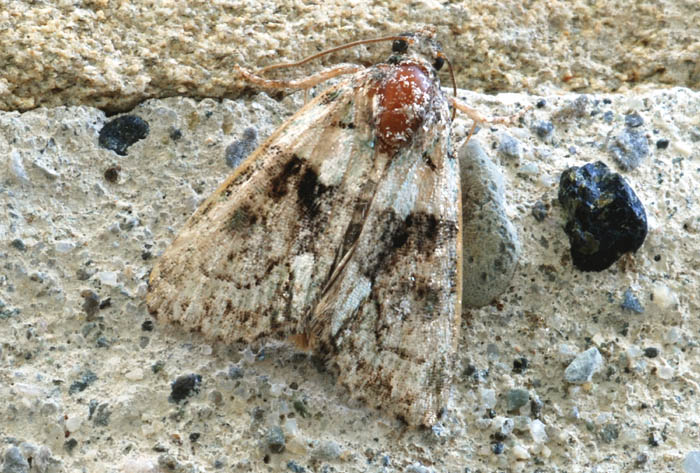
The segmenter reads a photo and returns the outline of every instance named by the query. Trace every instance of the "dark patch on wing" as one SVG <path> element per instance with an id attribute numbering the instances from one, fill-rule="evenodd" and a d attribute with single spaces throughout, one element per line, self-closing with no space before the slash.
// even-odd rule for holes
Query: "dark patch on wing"
<path id="1" fill-rule="evenodd" d="M 238 232 L 244 230 L 253 225 L 257 222 L 257 216 L 252 211 L 250 207 L 246 205 L 243 205 L 235 209 L 228 222 L 227 229 L 233 232 Z"/>
<path id="2" fill-rule="evenodd" d="M 302 167 L 302 160 L 296 155 L 292 155 L 284 165 L 283 168 L 279 174 L 270 180 L 270 184 L 269 195 L 273 200 L 278 201 L 288 193 L 288 185 L 291 177 L 299 173 Z"/>
<path id="3" fill-rule="evenodd" d="M 307 216 L 313 218 L 317 215 L 319 208 L 319 198 L 330 188 L 319 182 L 317 173 L 310 167 L 307 167 L 302 176 L 297 189 L 297 195 L 299 203 Z"/>
<path id="4" fill-rule="evenodd" d="M 430 155 L 428 152 L 424 152 L 422 156 L 423 159 L 426 163 L 429 168 L 434 172 L 435 172 L 437 168 Z"/>
<path id="5" fill-rule="evenodd" d="M 428 258 L 434 253 L 438 243 L 456 238 L 458 230 L 456 222 L 444 220 L 430 213 L 420 212 L 411 213 L 403 220 L 391 209 L 387 209 L 382 213 L 376 226 L 384 230 L 380 236 L 374 257 L 370 254 L 366 268 L 368 277 L 373 281 L 379 271 L 389 265 L 393 265 L 399 253 L 414 252 L 416 259 Z"/>

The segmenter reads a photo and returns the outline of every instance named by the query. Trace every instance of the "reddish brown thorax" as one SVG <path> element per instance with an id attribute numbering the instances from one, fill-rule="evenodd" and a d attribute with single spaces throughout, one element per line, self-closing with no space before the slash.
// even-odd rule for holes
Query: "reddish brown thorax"
<path id="1" fill-rule="evenodd" d="M 433 83 L 423 66 L 409 61 L 398 66 L 390 66 L 389 74 L 378 83 L 373 93 L 378 96 L 379 108 L 375 121 L 380 151 L 392 154 L 400 147 L 411 142 L 413 135 L 423 121 L 427 107 L 430 102 L 430 89 Z"/>

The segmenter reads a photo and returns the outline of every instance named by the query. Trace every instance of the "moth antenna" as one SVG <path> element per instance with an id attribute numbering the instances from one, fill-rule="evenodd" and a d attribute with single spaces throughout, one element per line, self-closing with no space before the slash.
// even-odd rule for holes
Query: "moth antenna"
<path id="1" fill-rule="evenodd" d="M 456 82 L 453 70 L 451 63 L 447 57 L 443 54 L 439 52 L 439 57 L 440 57 L 446 61 L 450 74 L 451 80 L 453 85 L 453 89 L 454 97 L 457 98 L 457 95 Z M 456 109 L 453 105 L 452 114 L 452 120 L 454 120 L 456 115 Z"/>
<path id="2" fill-rule="evenodd" d="M 406 38 L 402 36 L 386 36 L 384 37 L 376 38 L 372 39 L 360 40 L 352 42 L 325 50 L 305 58 L 297 62 L 283 63 L 271 65 L 263 68 L 258 71 L 258 74 L 263 74 L 269 71 L 282 68 L 300 66 L 308 62 L 324 55 L 330 54 L 338 51 L 359 45 L 376 43 L 384 41 L 405 40 Z"/>

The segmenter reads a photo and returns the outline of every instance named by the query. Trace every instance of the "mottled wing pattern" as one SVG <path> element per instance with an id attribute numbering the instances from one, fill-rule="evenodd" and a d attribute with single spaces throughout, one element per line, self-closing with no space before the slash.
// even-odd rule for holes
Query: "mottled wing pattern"
<path id="1" fill-rule="evenodd" d="M 356 227 L 372 189 L 365 183 L 377 181 L 382 170 L 377 170 L 374 162 L 373 135 L 370 125 L 368 96 L 362 93 L 369 74 L 361 73 L 328 90 L 308 104 L 284 124 L 239 167 L 188 220 L 178 236 L 155 265 L 150 276 L 147 304 L 151 312 L 158 317 L 227 341 L 251 341 L 268 336 L 283 337 L 305 331 L 304 319 L 320 296 L 340 258 L 346 241 L 356 238 Z"/>
<path id="2" fill-rule="evenodd" d="M 386 172 L 379 182 L 356 245 L 339 274 L 314 311 L 312 339 L 327 345 L 319 347 L 322 352 L 329 352 L 339 368 L 339 379 L 355 396 L 384 407 L 413 425 L 433 425 L 442 409 L 447 407 L 460 320 L 461 274 L 460 196 L 457 160 L 448 154 L 449 122 L 448 109 L 440 93 L 431 108 L 433 112 L 427 119 L 410 146 L 400 151 L 388 162 Z"/>
<path id="3" fill-rule="evenodd" d="M 414 122 L 420 125 L 405 144 L 387 130 L 379 144 L 375 120 L 378 86 L 388 74 L 400 81 L 424 76 L 412 64 L 398 72 L 390 66 L 371 68 L 326 91 L 290 119 L 202 204 L 152 270 L 147 304 L 152 314 L 227 341 L 252 341 L 262 337 L 302 335 L 309 346 L 339 368 L 339 379 L 356 396 L 384 407 L 414 425 L 433 425 L 441 409 L 447 406 L 460 313 L 461 277 L 460 195 L 457 162 L 448 152 L 450 122 L 447 102 L 435 79 L 404 96 L 402 85 L 394 86 L 392 100 L 429 100 L 418 122 L 387 118 L 391 130 L 402 130 Z M 399 112 L 400 116 L 413 117 L 411 108 Z"/>

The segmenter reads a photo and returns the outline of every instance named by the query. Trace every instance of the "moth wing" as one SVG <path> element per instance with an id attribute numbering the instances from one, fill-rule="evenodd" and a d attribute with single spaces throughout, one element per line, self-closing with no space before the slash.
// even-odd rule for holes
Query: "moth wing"
<path id="1" fill-rule="evenodd" d="M 150 312 L 158 317 L 227 341 L 251 341 L 267 336 L 282 337 L 305 332 L 306 321 L 340 259 L 362 214 L 369 189 L 364 183 L 377 180 L 369 113 L 371 108 L 363 87 L 369 76 L 359 72 L 349 80 L 327 90 L 287 121 L 236 170 L 193 214 L 151 271 L 147 301 Z"/>
<path id="2" fill-rule="evenodd" d="M 384 175 L 378 184 L 358 239 L 314 312 L 311 339 L 321 341 L 320 351 L 330 353 L 330 360 L 339 367 L 339 379 L 354 395 L 367 401 L 378 400 L 379 404 L 412 425 L 433 425 L 443 408 L 447 408 L 461 313 L 461 211 L 458 169 L 456 159 L 448 155 L 449 121 L 446 106 L 435 123 L 428 123 L 410 146 L 391 159 Z"/>

